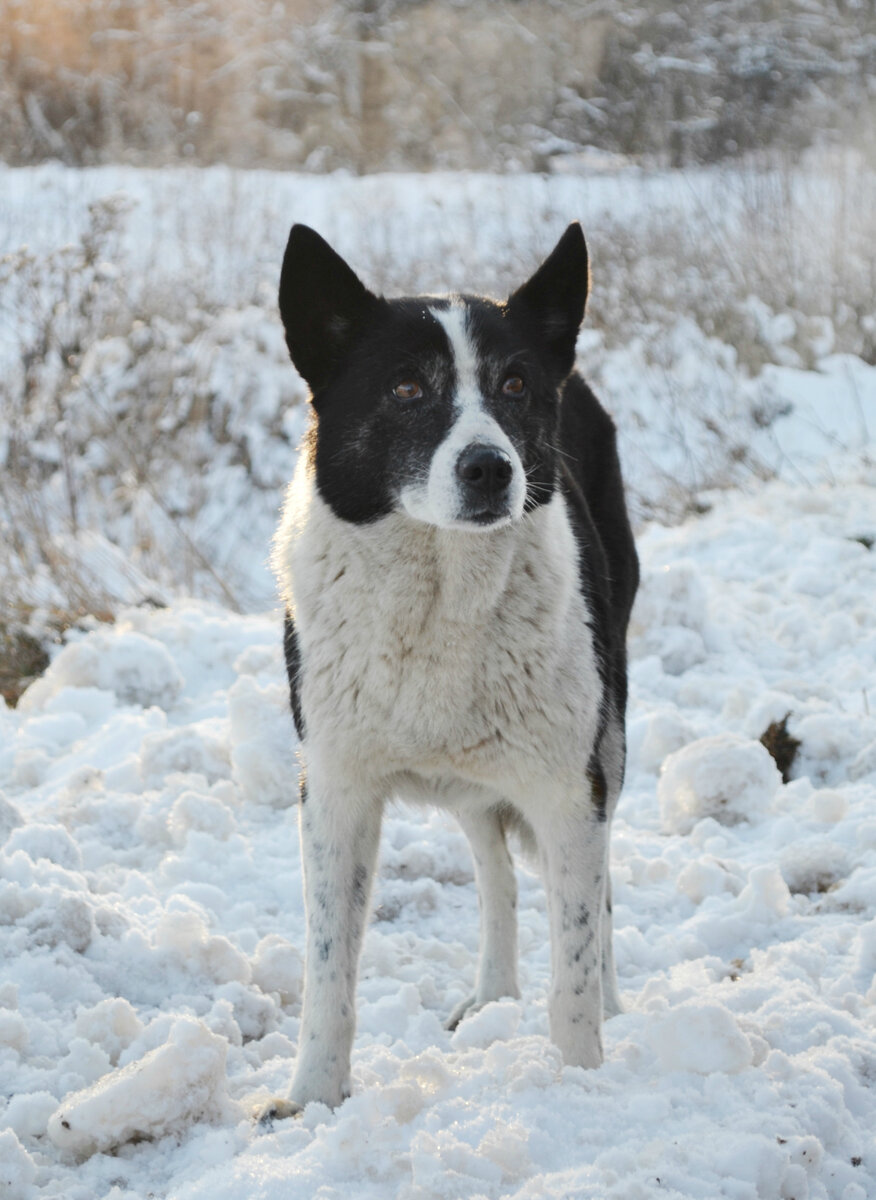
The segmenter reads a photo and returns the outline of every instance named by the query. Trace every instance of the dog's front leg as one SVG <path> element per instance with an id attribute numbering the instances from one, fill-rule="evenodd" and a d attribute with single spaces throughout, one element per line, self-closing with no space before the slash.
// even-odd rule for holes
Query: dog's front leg
<path id="1" fill-rule="evenodd" d="M 494 810 L 462 810 L 457 813 L 457 818 L 469 841 L 474 860 L 480 912 L 480 949 L 475 993 L 456 1006 L 446 1024 L 447 1029 L 454 1030 L 467 1013 L 475 1011 L 490 1001 L 507 996 L 518 998 L 517 965 L 517 888 L 513 863 L 507 847 L 504 827 L 500 815 Z"/>
<path id="2" fill-rule="evenodd" d="M 608 824 L 588 800 L 560 813 L 546 804 L 534 824 L 548 907 L 551 942 L 552 981 L 549 998 L 550 1037 L 560 1049 L 567 1064 L 588 1067 L 598 1067 L 603 1060 L 602 1037 L 603 1006 L 601 929 L 604 903 L 604 874 L 607 862 Z"/>
<path id="3" fill-rule="evenodd" d="M 315 778 L 311 772 L 300 808 L 300 829 L 307 929 L 304 996 L 296 1066 L 290 1094 L 291 1112 L 315 1099 L 335 1108 L 350 1093 L 350 1059 L 355 1029 L 355 995 L 360 949 L 368 912 L 370 891 L 379 840 L 383 801 L 354 794 L 352 789 Z"/>

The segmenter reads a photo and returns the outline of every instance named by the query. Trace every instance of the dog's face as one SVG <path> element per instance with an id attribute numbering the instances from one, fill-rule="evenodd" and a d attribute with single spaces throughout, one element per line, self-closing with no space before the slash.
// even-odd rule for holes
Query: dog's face
<path id="1" fill-rule="evenodd" d="M 296 224 L 291 231 L 280 282 L 280 308 L 292 360 L 310 387 L 316 418 L 311 449 L 317 489 L 339 518 L 365 524 L 396 510 L 440 528 L 487 530 L 506 525 L 552 497 L 558 469 L 557 432 L 560 387 L 573 367 L 575 342 L 587 295 L 588 265 L 583 235 L 578 224 L 570 226 L 540 270 L 503 304 L 468 296 L 385 299 L 370 293 L 343 260 L 313 230 Z"/>

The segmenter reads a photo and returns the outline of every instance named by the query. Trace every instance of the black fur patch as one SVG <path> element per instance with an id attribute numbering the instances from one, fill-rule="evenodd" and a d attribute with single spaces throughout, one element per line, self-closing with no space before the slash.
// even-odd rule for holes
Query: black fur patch
<path id="1" fill-rule="evenodd" d="M 301 706 L 300 691 L 301 657 L 297 635 L 292 617 L 287 612 L 284 623 L 284 652 L 290 691 L 290 701 L 296 730 L 300 739 L 304 739 L 305 727 Z M 302 790 L 302 801 L 305 796 Z"/>
<path id="2" fill-rule="evenodd" d="M 444 330 L 429 309 L 431 301 L 407 299 L 385 302 L 381 323 L 369 332 L 325 388 L 313 396 L 315 430 L 312 441 L 318 491 L 339 518 L 355 523 L 368 523 L 388 514 L 396 507 L 400 487 L 427 474 L 434 450 L 447 435 L 453 420 L 452 398 L 455 385 L 455 373 Z M 398 384 L 413 377 L 424 391 L 421 399 L 400 400 L 392 391 Z"/>

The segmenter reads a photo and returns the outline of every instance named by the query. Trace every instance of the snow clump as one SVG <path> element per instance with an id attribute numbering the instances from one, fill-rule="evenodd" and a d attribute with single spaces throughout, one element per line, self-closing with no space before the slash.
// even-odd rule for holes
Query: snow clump
<path id="1" fill-rule="evenodd" d="M 7 1129 L 0 1133 L 0 1194 L 6 1200 L 31 1200 L 37 1165 L 21 1144 L 14 1131 Z"/>
<path id="2" fill-rule="evenodd" d="M 70 1150 L 85 1157 L 137 1140 L 176 1134 L 197 1121 L 229 1118 L 232 1106 L 226 1092 L 225 1069 L 227 1042 L 214 1034 L 200 1021 L 185 1017 L 174 1024 L 167 1043 L 120 1070 L 108 1074 L 94 1085 L 66 1098 L 48 1124 L 49 1137 L 59 1148 Z"/>
<path id="3" fill-rule="evenodd" d="M 682 1004 L 667 1013 L 662 1014 L 651 1029 L 649 1039 L 664 1071 L 686 1071 L 707 1075 L 717 1072 L 737 1073 L 751 1066 L 753 1059 L 752 1045 L 728 1009 L 718 1004 Z"/>
<path id="4" fill-rule="evenodd" d="M 699 820 L 711 818 L 727 826 L 764 817 L 781 783 L 781 775 L 769 753 L 761 744 L 738 735 L 725 733 L 697 740 L 665 758 L 658 784 L 658 799 L 664 825 L 668 832 L 688 834 Z"/>
<path id="5" fill-rule="evenodd" d="M 707 657 L 705 637 L 708 629 L 708 600 L 705 586 L 695 564 L 688 560 L 680 560 L 656 570 L 644 570 L 632 613 L 630 633 L 632 654 L 640 656 L 655 654 L 659 656 L 663 670 L 670 675 L 680 675 Z"/>
<path id="6" fill-rule="evenodd" d="M 68 645 L 57 656 L 45 674 L 28 688 L 18 704 L 25 711 L 33 711 L 44 707 L 49 700 L 64 687 L 92 687 L 113 692 L 121 703 L 148 707 L 154 705 L 165 709 L 169 708 L 182 690 L 184 679 L 166 647 L 158 641 L 143 634 L 109 629 L 92 632 L 85 640 Z"/>

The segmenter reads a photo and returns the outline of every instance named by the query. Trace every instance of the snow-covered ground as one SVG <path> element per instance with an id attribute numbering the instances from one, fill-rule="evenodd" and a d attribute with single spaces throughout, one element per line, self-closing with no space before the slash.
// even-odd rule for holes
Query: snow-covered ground
<path id="1" fill-rule="evenodd" d="M 876 1101 L 876 630 L 873 469 L 830 487 L 769 483 L 749 496 L 723 495 L 710 514 L 676 528 L 650 527 L 639 542 L 645 573 L 632 638 L 631 764 L 613 841 L 617 957 L 626 1013 L 607 1024 L 606 1064 L 595 1073 L 563 1067 L 547 1036 L 548 935 L 541 885 L 523 864 L 519 870 L 523 999 L 492 1004 L 448 1035 L 441 1021 L 473 984 L 478 908 L 466 842 L 446 817 L 398 809 L 386 819 L 375 913 L 363 954 L 353 1096 L 337 1113 L 312 1105 L 303 1118 L 262 1134 L 246 1116 L 251 1103 L 288 1083 L 298 1032 L 303 926 L 296 826 L 294 740 L 283 681 L 278 614 L 242 617 L 199 602 L 125 612 L 116 624 L 73 637 L 15 710 L 0 713 L 2 935 L 0 1173 L 7 1198 L 227 1200 L 360 1197 L 808 1197 L 860 1200 L 874 1194 Z M 756 737 L 782 717 L 801 744 L 793 781 L 785 786 Z"/>
<path id="2" fill-rule="evenodd" d="M 334 1114 L 319 1105 L 265 1133 L 250 1121 L 251 1107 L 288 1086 L 296 1047 L 302 978 L 303 918 L 295 807 L 296 765 L 276 610 L 241 615 L 199 599 L 126 609 L 114 624 L 71 631 L 48 670 L 0 720 L 0 1194 L 3 1200 L 418 1200 L 690 1197 L 699 1200 L 863 1200 L 876 1195 L 876 472 L 876 368 L 825 347 L 814 370 L 788 359 L 747 380 L 722 348 L 703 356 L 704 334 L 686 327 L 682 304 L 670 371 L 651 357 L 645 335 L 611 351 L 585 332 L 579 350 L 619 419 L 629 488 L 643 503 L 715 478 L 707 463 L 735 429 L 749 458 L 736 491 L 695 491 L 706 513 L 679 525 L 646 524 L 638 539 L 644 574 L 631 635 L 630 763 L 613 839 L 616 954 L 626 1012 L 606 1025 L 606 1064 L 596 1072 L 564 1067 L 547 1037 L 548 936 L 542 886 L 523 861 L 518 865 L 522 999 L 489 1005 L 449 1035 L 441 1023 L 473 985 L 479 918 L 466 840 L 446 816 L 397 806 L 386 814 L 374 911 L 362 958 L 353 1096 Z M 394 192 L 389 180 L 314 182 L 303 215 L 343 242 L 366 190 L 376 212 Z M 784 717 L 801 746 L 786 785 L 757 739 Z M 26 226 L 27 192 L 13 177 L 2 190 L 11 243 Z M 436 176 L 421 183 L 433 217 L 457 194 Z M 559 193 L 553 217 L 586 195 L 580 181 L 553 181 Z M 249 570 L 265 560 L 267 531 L 255 528 L 244 547 Z M 70 184 L 70 210 L 87 202 L 98 171 Z M 620 210 L 628 198 L 624 181 L 590 191 Z M 239 180 L 265 200 L 299 184 Z M 516 215 L 534 181 L 520 181 L 504 211 Z M 489 205 L 487 184 L 475 180 L 467 205 Z M 697 396 L 713 427 L 687 421 Z M 760 425 L 749 420 L 756 401 L 770 410 Z M 154 197 L 159 178 L 140 199 L 168 214 Z M 386 252 L 412 237 L 413 218 Z M 334 218 L 318 219 L 331 194 Z"/>

